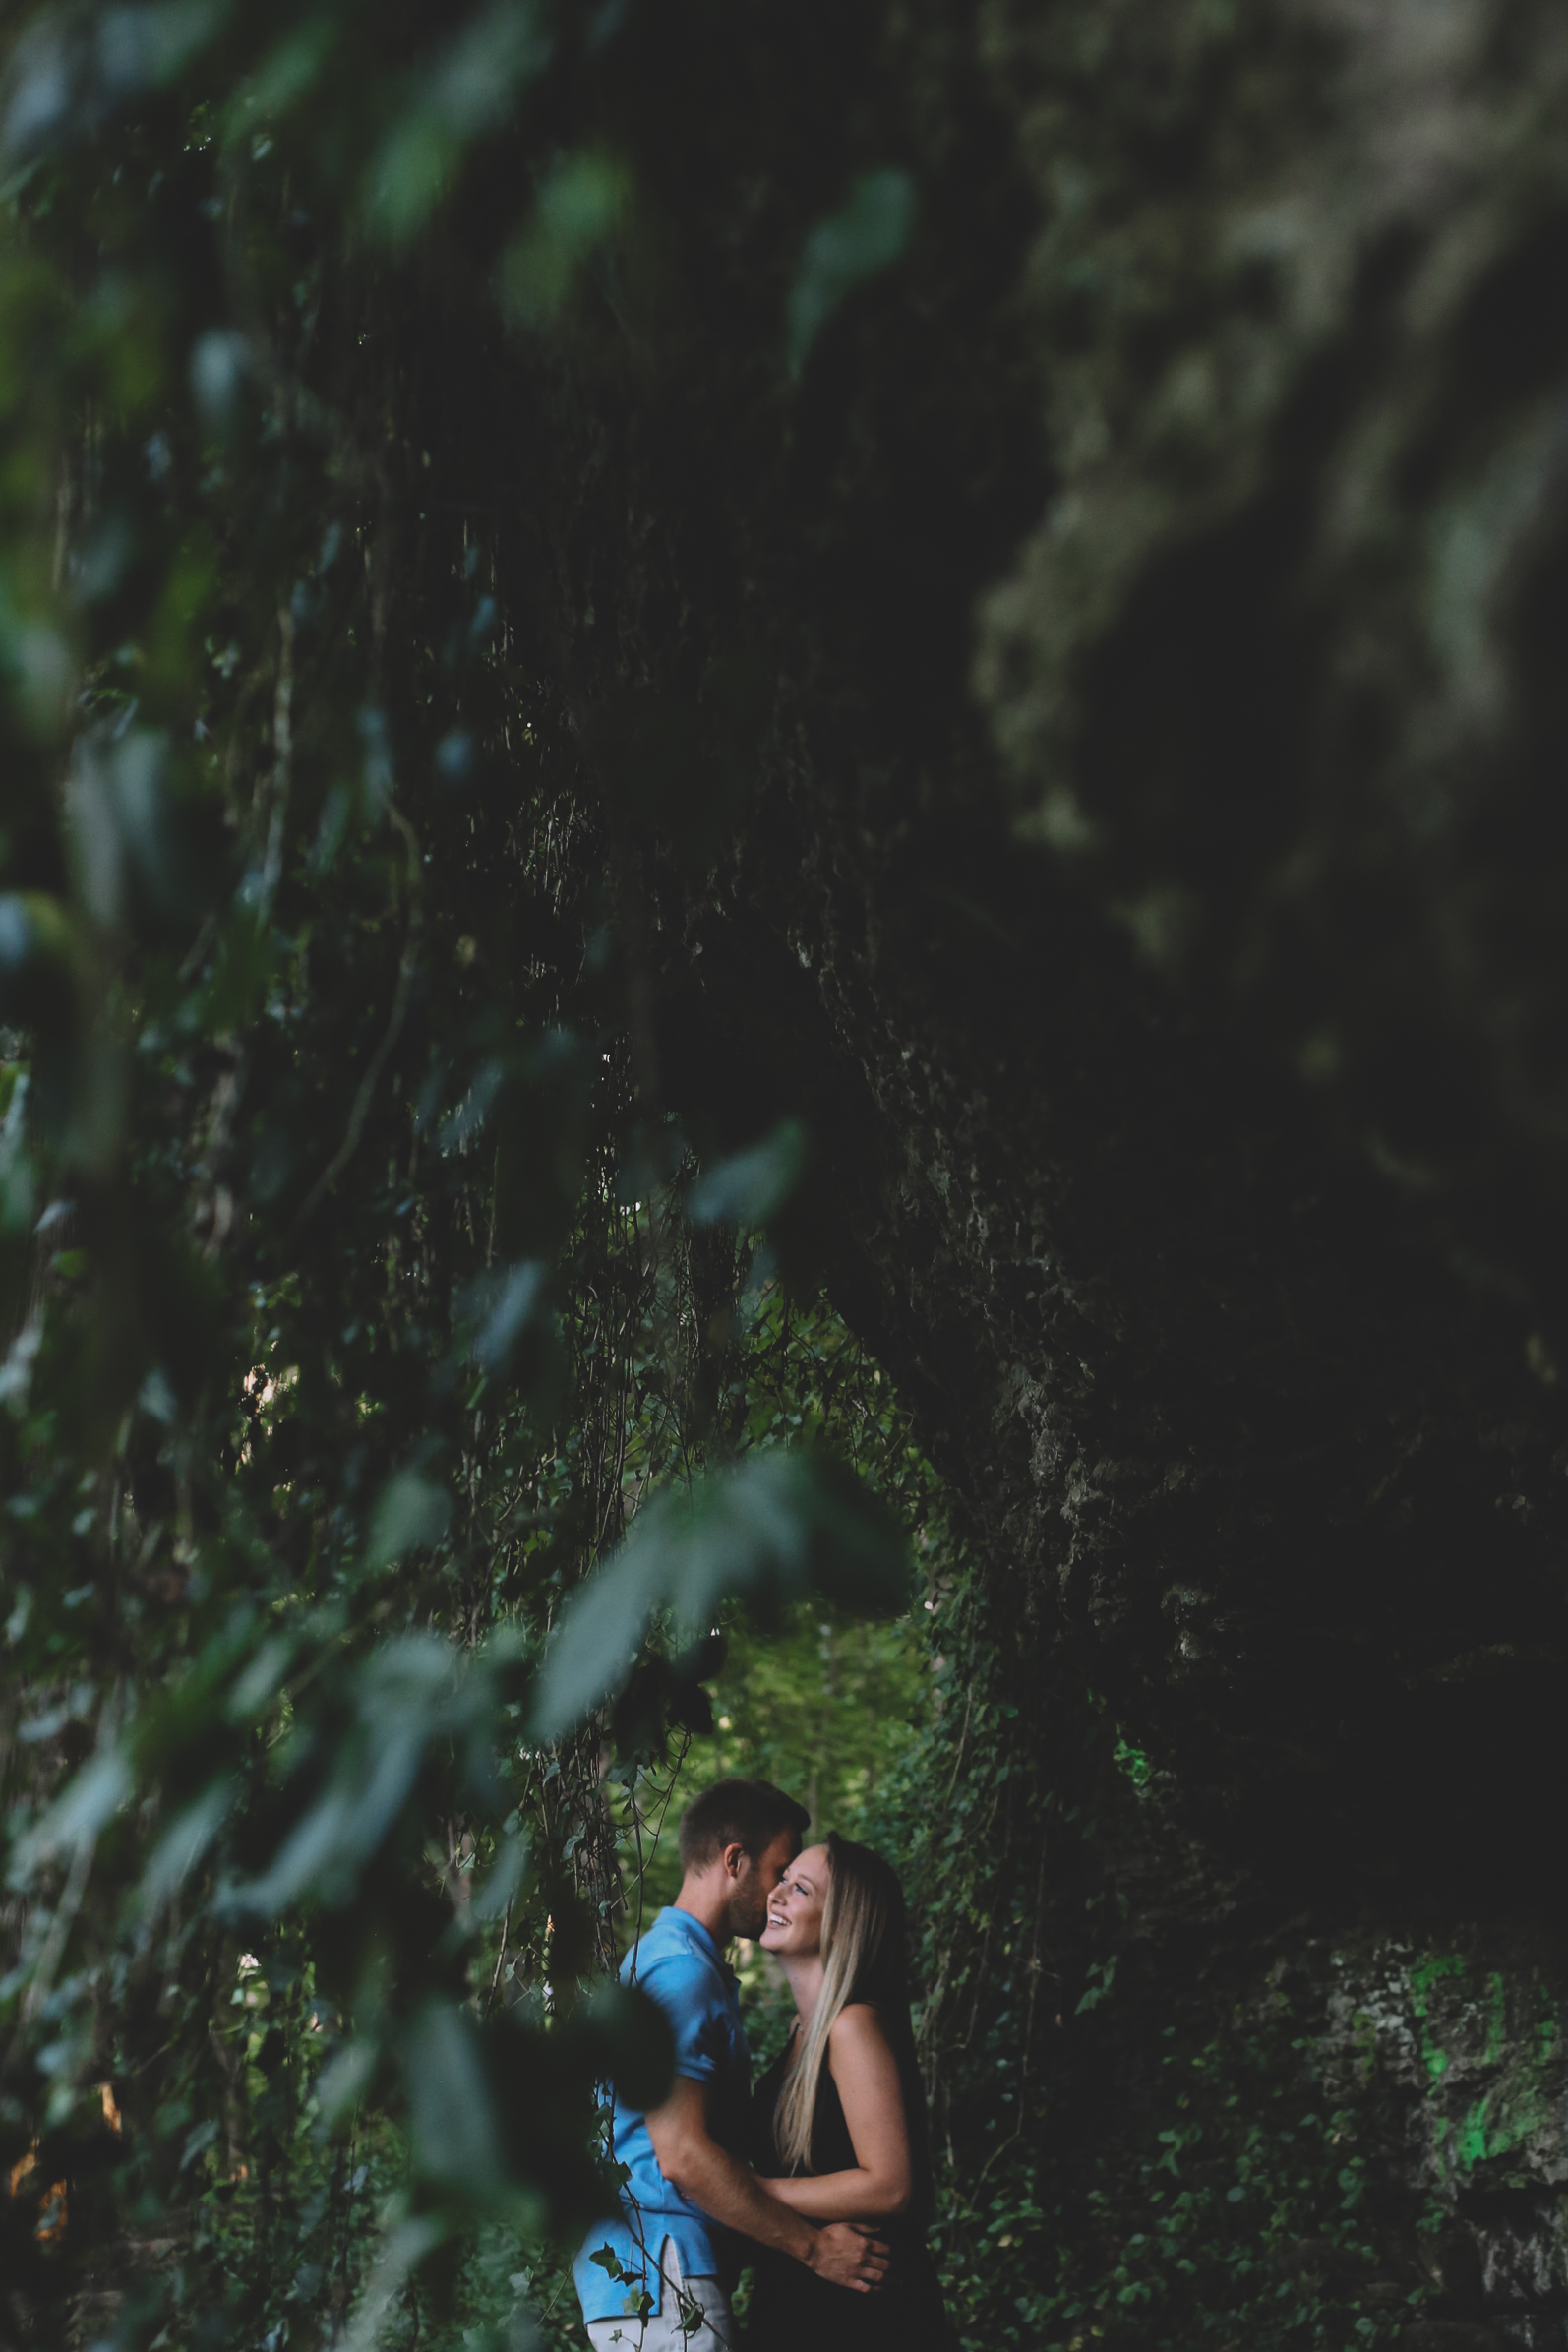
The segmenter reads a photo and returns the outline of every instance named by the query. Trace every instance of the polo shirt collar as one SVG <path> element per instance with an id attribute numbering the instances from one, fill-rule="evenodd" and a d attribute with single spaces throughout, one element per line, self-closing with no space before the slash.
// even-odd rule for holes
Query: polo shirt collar
<path id="1" fill-rule="evenodd" d="M 734 1977 L 734 1972 L 710 1931 L 691 1913 L 671 1904 L 660 1915 L 660 1919 L 705 1956 L 710 1957 L 726 1977 Z"/>

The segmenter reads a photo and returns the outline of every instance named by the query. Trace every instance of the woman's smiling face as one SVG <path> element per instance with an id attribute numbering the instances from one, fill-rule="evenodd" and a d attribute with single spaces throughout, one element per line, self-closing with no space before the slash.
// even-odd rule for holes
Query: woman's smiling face
<path id="1" fill-rule="evenodd" d="M 830 1867 L 827 1846 L 817 1845 L 804 1849 L 770 1896 L 766 1927 L 759 1941 L 763 1949 L 779 1956 L 810 1957 L 819 1953 L 821 1922 Z"/>

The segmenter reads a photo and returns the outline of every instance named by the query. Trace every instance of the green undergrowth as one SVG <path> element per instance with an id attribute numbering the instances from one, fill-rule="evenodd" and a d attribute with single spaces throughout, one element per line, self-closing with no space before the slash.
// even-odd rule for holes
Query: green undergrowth
<path id="1" fill-rule="evenodd" d="M 1034 2134 L 973 2189 L 949 2176 L 941 2224 L 948 2279 L 967 2352 L 1000 2340 L 1074 2352 L 1095 2344 L 1147 2352 L 1182 2352 L 1189 2346 L 1369 2348 L 1392 2342 L 1426 2296 L 1410 2281 L 1409 2241 L 1416 2220 L 1405 2200 L 1391 2197 L 1375 2112 L 1328 2102 L 1309 2040 L 1290 2016 L 1235 2026 L 1204 2043 L 1181 2044 L 1173 2025 L 1159 2030 L 1163 2046 L 1138 2123 L 1101 2137 L 1098 2147 L 1073 2148 L 1054 2134 L 1049 2113 L 1036 2117 Z"/>
<path id="2" fill-rule="evenodd" d="M 935 1611 L 931 1728 L 883 1795 L 869 1835 L 904 1858 L 918 1925 L 918 2024 L 932 2101 L 938 2191 L 934 2245 L 965 2352 L 1007 2346 L 1105 2352 L 1368 2352 L 1394 2341 L 1438 2283 L 1429 2252 L 1444 2218 L 1409 2185 L 1410 2088 L 1370 2029 L 1348 2046 L 1334 2020 L 1342 1988 L 1322 1946 L 1284 1964 L 1232 1916 L 1215 1865 L 1196 1860 L 1179 1828 L 1178 1791 L 1063 1664 L 1050 1684 L 1031 1684 L 1017 1669 L 1017 1594 L 1004 1605 L 960 1564 Z"/>

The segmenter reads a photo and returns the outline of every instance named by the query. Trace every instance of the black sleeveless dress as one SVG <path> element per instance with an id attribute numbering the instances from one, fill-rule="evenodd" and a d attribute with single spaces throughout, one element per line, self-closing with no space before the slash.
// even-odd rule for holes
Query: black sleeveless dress
<path id="1" fill-rule="evenodd" d="M 891 2265 L 883 2287 L 871 2295 L 827 2283 L 795 2259 L 755 2247 L 754 2277 L 743 2352 L 956 2352 L 957 2338 L 946 2317 L 935 2264 L 926 2245 L 923 2221 L 908 2213 L 869 2224 L 890 2249 Z M 821 2069 L 813 2127 L 810 2171 L 817 2176 L 855 2168 L 857 2159 L 836 2087 L 825 2060 Z M 774 2113 L 788 2056 L 787 2049 L 762 2076 L 753 2094 L 749 2155 L 755 2171 L 766 2177 L 784 2177 L 791 2169 L 781 2160 L 774 2135 Z"/>

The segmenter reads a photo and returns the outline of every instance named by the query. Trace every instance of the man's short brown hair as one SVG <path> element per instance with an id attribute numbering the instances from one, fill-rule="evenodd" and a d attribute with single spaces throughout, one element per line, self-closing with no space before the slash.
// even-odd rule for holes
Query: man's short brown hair
<path id="1" fill-rule="evenodd" d="M 807 1810 L 773 1784 L 761 1779 L 734 1778 L 719 1781 L 692 1801 L 679 1825 L 679 1851 L 684 1870 L 702 1869 L 728 1846 L 738 1842 L 754 1861 L 783 1831 L 792 1831 L 798 1841 L 810 1821 Z"/>

